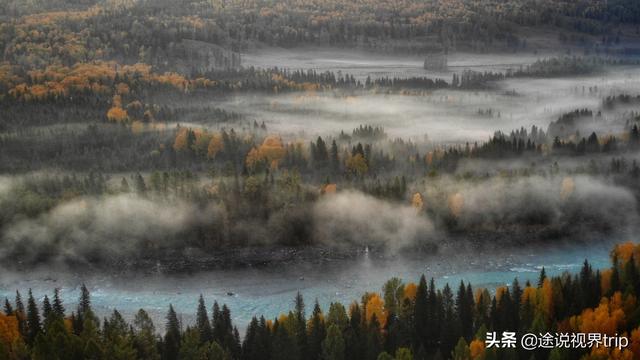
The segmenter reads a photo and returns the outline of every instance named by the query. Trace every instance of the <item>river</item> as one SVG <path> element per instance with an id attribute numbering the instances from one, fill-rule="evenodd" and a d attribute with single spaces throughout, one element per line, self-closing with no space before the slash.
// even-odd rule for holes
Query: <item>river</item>
<path id="1" fill-rule="evenodd" d="M 140 307 L 150 312 L 159 332 L 164 328 L 164 316 L 171 302 L 186 325 L 193 322 L 199 294 L 203 294 L 209 310 L 214 300 L 229 305 L 234 322 L 242 332 L 254 314 L 272 318 L 293 308 L 293 300 L 298 290 L 304 296 L 309 314 L 316 298 L 325 311 L 331 302 L 340 302 L 346 305 L 359 298 L 366 291 L 380 291 L 385 281 L 392 277 L 398 277 L 407 282 L 417 282 L 421 274 L 434 278 L 439 288 L 448 282 L 455 290 L 461 280 L 470 281 L 474 287 L 485 287 L 491 289 L 511 283 L 516 276 L 523 285 L 528 280 L 536 282 L 541 268 L 545 267 L 548 275 L 556 275 L 566 271 L 577 273 L 586 258 L 596 270 L 610 266 L 609 253 L 614 244 L 608 243 L 548 246 L 486 253 L 471 253 L 464 251 L 455 255 L 425 257 L 421 259 L 385 258 L 364 251 L 356 259 L 320 262 L 313 264 L 298 263 L 293 265 L 208 271 L 193 274 L 167 275 L 160 273 L 142 276 L 126 275 L 87 275 L 67 273 L 37 272 L 22 275 L 5 273 L 0 279 L 0 296 L 13 300 L 16 289 L 22 290 L 24 299 L 27 290 L 31 288 L 37 300 L 41 301 L 45 294 L 52 294 L 54 288 L 59 287 L 68 312 L 75 309 L 82 282 L 91 290 L 93 308 L 100 317 L 107 316 L 116 308 L 130 321 Z"/>

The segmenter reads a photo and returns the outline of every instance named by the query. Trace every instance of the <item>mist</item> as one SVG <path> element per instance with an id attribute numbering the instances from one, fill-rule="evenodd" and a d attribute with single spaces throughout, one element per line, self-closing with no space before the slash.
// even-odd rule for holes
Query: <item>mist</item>
<path id="1" fill-rule="evenodd" d="M 114 260 L 143 255 L 149 251 L 175 246 L 180 233 L 194 226 L 213 223 L 220 217 L 218 208 L 213 205 L 201 208 L 192 203 L 180 201 L 163 202 L 146 198 L 133 194 L 125 194 L 99 198 L 85 197 L 62 203 L 34 219 L 17 219 L 3 229 L 0 258 L 7 259 L 17 255 L 24 263 L 51 262 L 67 262 L 85 264 L 107 260 Z"/>
<path id="2" fill-rule="evenodd" d="M 342 193 L 329 195 L 318 201 L 313 210 L 315 218 L 315 233 L 321 243 L 333 246 L 338 246 L 355 243 L 361 246 L 381 247 L 390 252 L 394 252 L 419 245 L 426 245 L 435 241 L 437 233 L 432 222 L 427 218 L 420 215 L 417 209 L 409 205 L 399 204 L 394 204 L 357 192 L 347 191 Z"/>

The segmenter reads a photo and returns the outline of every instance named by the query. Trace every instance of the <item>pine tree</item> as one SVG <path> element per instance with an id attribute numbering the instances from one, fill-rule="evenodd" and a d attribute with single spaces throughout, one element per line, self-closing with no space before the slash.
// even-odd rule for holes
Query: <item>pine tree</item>
<path id="1" fill-rule="evenodd" d="M 200 333 L 199 329 L 187 327 L 182 338 L 180 345 L 178 358 L 181 360 L 198 360 L 202 358 L 201 355 L 200 345 L 202 344 L 199 334 Z"/>
<path id="2" fill-rule="evenodd" d="M 297 292 L 295 300 L 295 332 L 294 337 L 296 340 L 296 344 L 299 350 L 301 360 L 306 359 L 307 355 L 307 344 L 306 321 L 305 306 L 303 298 L 300 292 Z"/>
<path id="3" fill-rule="evenodd" d="M 272 359 L 291 360 L 297 360 L 295 348 L 296 347 L 295 340 L 291 336 L 287 330 L 284 325 L 277 321 L 274 322 L 272 343 Z"/>
<path id="4" fill-rule="evenodd" d="M 321 349 L 322 342 L 326 336 L 326 332 L 325 325 L 323 320 L 321 308 L 316 300 L 314 307 L 312 316 L 309 324 L 308 335 L 308 358 L 312 360 L 318 360 L 321 353 L 322 347 Z"/>
<path id="5" fill-rule="evenodd" d="M 78 305 L 77 311 L 77 315 L 81 317 L 88 313 L 92 312 L 91 308 L 91 304 L 90 293 L 88 289 L 85 284 L 82 284 L 81 289 L 81 293 Z"/>
<path id="6" fill-rule="evenodd" d="M 544 267 L 542 267 L 539 277 L 538 282 L 538 288 L 541 288 L 543 284 L 547 277 L 546 275 L 546 271 Z"/>
<path id="7" fill-rule="evenodd" d="M 625 264 L 623 277 L 625 281 L 625 289 L 623 290 L 628 290 L 634 292 L 632 293 L 637 293 L 640 286 L 640 278 L 637 269 L 633 253 Z"/>
<path id="8" fill-rule="evenodd" d="M 26 339 L 28 344 L 33 344 L 36 338 L 41 331 L 41 325 L 39 312 L 38 307 L 33 296 L 31 289 L 29 289 L 28 301 L 27 312 L 27 337 Z"/>
<path id="9" fill-rule="evenodd" d="M 151 319 L 146 311 L 140 309 L 135 316 L 133 323 L 133 332 L 134 336 L 133 343 L 134 349 L 136 350 L 137 358 L 140 359 L 159 360 L 160 356 L 158 352 L 158 347 L 156 342 L 155 327 Z"/>
<path id="10" fill-rule="evenodd" d="M 381 332 L 380 325 L 375 314 L 373 314 L 366 328 L 366 359 L 375 360 L 378 355 L 382 351 L 382 346 Z"/>
<path id="11" fill-rule="evenodd" d="M 78 302 L 77 310 L 75 319 L 74 324 L 74 331 L 77 335 L 83 332 L 83 328 L 86 321 L 90 321 L 98 325 L 99 321 L 95 316 L 92 310 L 91 306 L 90 293 L 87 287 L 82 283 L 80 298 Z"/>
<path id="12" fill-rule="evenodd" d="M 14 311 L 12 306 L 11 304 L 7 298 L 5 298 L 4 311 L 5 315 L 13 315 Z"/>
<path id="13" fill-rule="evenodd" d="M 62 301 L 60 297 L 59 290 L 60 289 L 56 288 L 54 290 L 54 297 L 52 307 L 53 312 L 58 316 L 61 318 L 63 318 L 65 314 L 65 309 L 63 305 Z"/>
<path id="14" fill-rule="evenodd" d="M 335 140 L 333 140 L 331 146 L 329 155 L 329 159 L 332 172 L 335 174 L 339 173 L 340 168 L 340 164 L 338 150 L 337 144 Z"/>
<path id="15" fill-rule="evenodd" d="M 454 360 L 466 360 L 470 359 L 470 351 L 468 346 L 466 342 L 463 338 L 460 338 L 457 344 L 451 354 L 451 359 Z"/>
<path id="16" fill-rule="evenodd" d="M 199 336 L 201 343 L 207 342 L 211 341 L 213 337 L 211 325 L 209 321 L 208 315 L 205 304 L 202 294 L 200 294 L 197 312 L 196 321 L 197 328 L 199 332 Z"/>
<path id="17" fill-rule="evenodd" d="M 180 324 L 175 311 L 172 305 L 170 305 L 166 318 L 165 333 L 163 345 L 163 360 L 177 360 L 178 358 L 181 342 Z"/>
<path id="18" fill-rule="evenodd" d="M 440 349 L 442 353 L 449 353 L 454 346 L 457 338 L 456 334 L 460 333 L 456 326 L 458 323 L 456 320 L 456 315 L 454 309 L 454 305 L 453 294 L 448 284 L 446 284 L 442 292 L 442 313 L 441 330 L 439 331 L 440 339 Z M 462 286 L 463 290 L 462 293 L 465 293 L 463 283 Z M 462 302 L 467 302 L 463 297 Z"/>
<path id="19" fill-rule="evenodd" d="M 464 338 L 470 340 L 473 333 L 473 298 L 468 299 L 467 289 L 463 281 L 461 281 L 456 298 L 456 306 L 461 330 Z"/>
<path id="20" fill-rule="evenodd" d="M 328 165 L 329 159 L 329 152 L 327 148 L 326 144 L 323 139 L 319 135 L 316 142 L 316 153 L 315 164 L 318 169 L 323 169 Z"/>
<path id="21" fill-rule="evenodd" d="M 15 305 L 15 311 L 18 322 L 19 331 L 22 337 L 25 338 L 27 337 L 27 331 L 26 312 L 21 296 L 20 292 L 16 290 Z"/>
<path id="22" fill-rule="evenodd" d="M 142 194 L 146 193 L 147 189 L 147 187 L 144 179 L 140 173 L 135 174 L 135 189 L 137 193 Z"/>
<path id="23" fill-rule="evenodd" d="M 339 328 L 335 325 L 331 325 L 327 330 L 327 334 L 326 338 L 322 343 L 322 360 L 345 360 L 345 343 L 343 338 L 342 333 Z"/>
<path id="24" fill-rule="evenodd" d="M 218 305 L 217 301 L 214 301 L 211 323 L 212 323 L 213 336 L 213 340 L 224 346 L 225 334 L 223 321 L 222 316 L 219 305 Z"/>
<path id="25" fill-rule="evenodd" d="M 114 310 L 109 320 L 105 320 L 104 324 L 105 356 L 108 359 L 134 359 L 137 353 L 134 347 L 129 331 L 129 326 L 118 311 Z"/>
<path id="26" fill-rule="evenodd" d="M 257 318 L 254 316 L 249 324 L 245 333 L 245 337 L 242 346 L 242 358 L 245 360 L 258 360 L 261 354 L 258 349 L 259 345 L 258 344 L 259 336 L 258 331 L 259 326 Z"/>
<path id="27" fill-rule="evenodd" d="M 420 279 L 419 284 L 417 287 L 414 309 L 414 325 L 415 327 L 414 332 L 416 337 L 413 342 L 414 348 L 418 348 L 421 346 L 426 346 L 426 341 L 427 341 L 429 321 L 428 316 L 428 291 L 425 277 L 423 274 Z"/>
<path id="28" fill-rule="evenodd" d="M 46 329 L 46 325 L 49 324 L 53 317 L 53 310 L 47 295 L 45 295 L 43 301 L 43 305 L 42 307 L 43 311 L 43 315 L 45 327 Z"/>
<path id="29" fill-rule="evenodd" d="M 435 349 L 438 337 L 438 333 L 441 327 L 440 320 L 439 306 L 436 288 L 434 279 L 432 277 L 429 284 L 429 289 L 427 299 L 427 320 L 428 324 L 427 329 L 427 338 L 426 344 L 427 349 Z"/>

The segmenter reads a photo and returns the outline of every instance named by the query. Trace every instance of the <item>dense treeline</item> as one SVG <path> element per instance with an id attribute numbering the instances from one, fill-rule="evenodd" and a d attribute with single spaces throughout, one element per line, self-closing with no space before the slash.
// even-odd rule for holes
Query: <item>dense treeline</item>
<path id="1" fill-rule="evenodd" d="M 288 1 L 268 4 L 258 1 L 229 4 L 217 1 L 187 0 L 178 1 L 156 0 L 133 2 L 104 2 L 83 1 L 63 3 L 35 2 L 31 7 L 12 0 L 3 0 L 0 6 L 2 13 L 12 16 L 46 10 L 72 10 L 70 14 L 84 14 L 65 21 L 49 22 L 50 27 L 29 23 L 5 24 L 6 33 L 20 35 L 14 40 L 5 38 L 0 43 L 9 57 L 24 54 L 13 46 L 28 38 L 20 36 L 22 30 L 48 31 L 57 28 L 74 33 L 73 38 L 88 44 L 104 43 L 97 50 L 110 58 L 143 59 L 152 61 L 185 56 L 179 50 L 185 40 L 196 40 L 239 49 L 258 42 L 281 46 L 293 46 L 303 44 L 336 45 L 354 44 L 392 50 L 394 45 L 384 43 L 388 39 L 409 41 L 404 47 L 422 52 L 434 47 L 483 49 L 497 44 L 516 49 L 527 45 L 517 36 L 519 26 L 557 26 L 569 31 L 590 34 L 611 34 L 618 24 L 639 22 L 640 10 L 636 3 L 630 0 L 609 1 L 604 5 L 596 1 L 572 2 L 541 1 L 534 4 L 513 0 L 505 3 L 498 1 L 478 3 L 471 1 L 454 2 L 440 1 L 425 3 L 406 1 L 390 4 L 384 1 L 371 1 L 355 3 L 340 0 L 320 3 Z M 432 46 L 421 42 L 425 37 L 434 39 Z"/>
<path id="2" fill-rule="evenodd" d="M 543 267 L 537 283 L 520 284 L 516 278 L 510 286 L 498 287 L 493 295 L 486 289 L 474 289 L 463 281 L 454 289 L 448 284 L 439 289 L 432 278 L 429 282 L 423 275 L 417 284 L 394 278 L 386 282 L 381 293 L 365 293 L 360 302 L 353 302 L 347 309 L 341 303 L 333 303 L 324 311 L 316 301 L 309 314 L 301 294 L 296 295 L 293 310 L 272 320 L 255 316 L 247 326 L 243 340 L 233 322 L 228 307 L 214 302 L 211 313 L 200 295 L 194 324 L 182 324 L 175 310 L 170 304 L 163 331 L 156 328 L 148 313 L 140 309 L 130 325 L 117 310 L 102 321 L 94 314 L 88 289 L 83 285 L 77 309 L 70 313 L 66 310 L 58 290 L 37 302 L 30 289 L 25 303 L 18 291 L 13 302 L 6 299 L 0 317 L 0 356 L 5 359 L 147 359 L 177 360 L 202 359 L 318 359 L 331 360 L 354 359 L 454 359 L 458 360 L 497 359 L 633 359 L 640 356 L 640 308 L 636 299 L 640 289 L 640 246 L 630 243 L 615 246 L 611 254 L 612 264 L 610 269 L 594 270 L 586 259 L 580 273 L 548 277 Z M 541 335 L 548 333 L 596 333 L 629 337 L 629 347 L 622 349 L 599 347 L 541 349 L 530 352 L 521 348 L 486 348 L 485 338 L 488 332 L 500 333 L 514 330 L 518 337 L 529 332 Z"/>
<path id="3" fill-rule="evenodd" d="M 5 63 L 0 66 L 0 107 L 5 113 L 3 127 L 13 126 L 40 125 L 45 122 L 54 123 L 51 116 L 59 116 L 60 111 L 72 112 L 62 117 L 61 121 L 74 122 L 76 118 L 84 118 L 83 122 L 107 119 L 119 123 L 170 121 L 172 117 L 166 116 L 169 111 L 177 112 L 169 105 L 194 97 L 205 99 L 213 95 L 225 95 L 241 92 L 256 92 L 273 94 L 295 91 L 340 91 L 345 94 L 364 91 L 378 93 L 402 93 L 414 91 L 426 92 L 441 89 L 478 89 L 489 88 L 497 81 L 513 77 L 546 77 L 567 74 L 587 74 L 596 71 L 604 64 L 610 64 L 613 60 L 600 58 L 565 57 L 542 60 L 523 68 L 505 72 L 480 72 L 467 70 L 453 76 L 450 82 L 438 78 L 434 79 L 426 77 L 392 78 L 388 77 L 357 79 L 352 75 L 310 70 L 265 69 L 247 68 L 232 70 L 195 73 L 190 77 L 171 72 L 161 73 L 144 64 L 122 66 L 115 62 L 78 63 L 72 66 L 51 65 L 42 69 L 28 71 L 24 67 Z M 610 107 L 609 100 L 604 99 L 604 106 Z M 95 115 L 98 110 L 104 111 L 103 116 Z"/>
<path id="4" fill-rule="evenodd" d="M 73 136 L 51 136 L 49 141 L 35 141 L 27 134 L 2 141 L 5 148 L 3 165 L 10 172 L 30 163 L 31 169 L 65 169 L 73 172 L 30 173 L 4 181 L 0 202 L 0 227 L 6 247 L 1 255 L 11 263 L 33 264 L 58 260 L 85 263 L 89 258 L 93 267 L 128 259 L 176 259 L 196 251 L 203 256 L 212 256 L 226 250 L 265 245 L 292 246 L 316 245 L 343 248 L 367 246 L 384 251 L 397 248 L 392 241 L 398 234 L 351 232 L 362 219 L 361 209 L 386 206 L 412 210 L 405 214 L 419 225 L 401 250 L 435 249 L 431 224 L 444 234 L 469 233 L 477 234 L 518 233 L 524 229 L 548 239 L 573 238 L 579 234 L 616 234 L 634 224 L 635 205 L 633 194 L 639 194 L 640 168 L 632 155 L 640 145 L 640 133 L 634 124 L 625 140 L 601 142 L 595 134 L 576 143 L 566 139 L 550 145 L 547 133 L 538 128 L 516 130 L 508 134 L 498 132 L 488 142 L 423 151 L 420 145 L 398 139 L 390 140 L 383 128 L 364 125 L 330 139 L 321 137 L 308 143 L 283 141 L 280 137 L 268 134 L 266 125 L 255 122 L 246 133 L 229 130 L 211 131 L 181 127 L 174 130 L 132 132 L 128 127 L 103 128 L 91 126 Z M 114 239 L 128 239 L 126 248 L 83 236 L 90 233 L 100 240 L 105 234 L 101 227 L 113 221 L 103 209 L 138 217 L 161 228 L 172 223 L 164 232 L 138 232 L 138 221 L 117 228 Z M 350 197 L 353 192 L 372 196 L 361 205 L 343 214 L 327 215 L 324 209 L 335 201 Z M 505 198 L 485 199 L 472 189 L 495 186 L 510 189 Z M 515 161 L 516 167 L 503 169 L 480 164 L 475 170 L 468 165 L 485 160 L 509 159 Z M 552 192 L 561 196 L 531 207 L 531 200 Z M 164 208 L 179 212 L 179 223 L 164 217 Z M 588 157 L 575 165 L 558 166 L 558 161 L 580 158 Z M 325 221 L 341 231 L 334 236 L 325 233 Z M 488 211 L 476 205 L 490 200 L 497 207 Z M 70 211 L 73 215 L 68 222 L 57 217 Z M 161 211 L 159 216 L 149 216 L 149 206 Z M 602 198 L 606 192 L 615 190 L 616 197 Z M 72 253 L 64 253 L 66 247 L 80 248 Z M 604 187 L 604 183 L 619 186 L 621 190 Z M 592 184 L 579 177 L 593 176 Z M 481 235 L 477 241 L 480 246 L 486 242 Z M 69 229 L 83 229 L 69 236 Z M 30 229 L 48 229 L 42 233 Z"/>

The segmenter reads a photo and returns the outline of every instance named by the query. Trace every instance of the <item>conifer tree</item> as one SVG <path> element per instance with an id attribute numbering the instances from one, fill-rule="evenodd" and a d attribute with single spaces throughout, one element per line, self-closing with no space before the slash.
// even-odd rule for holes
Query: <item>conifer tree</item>
<path id="1" fill-rule="evenodd" d="M 196 318 L 196 325 L 199 332 L 199 338 L 201 343 L 208 342 L 212 340 L 212 331 L 211 326 L 205 304 L 202 294 L 200 294 Z"/>
<path id="2" fill-rule="evenodd" d="M 163 344 L 163 352 L 162 356 L 163 360 L 174 360 L 178 359 L 179 352 L 181 343 L 181 337 L 180 324 L 175 311 L 172 305 L 170 305 L 169 310 L 166 317 L 165 334 Z"/>
<path id="3" fill-rule="evenodd" d="M 27 335 L 26 339 L 29 344 L 33 344 L 36 338 L 41 331 L 41 322 L 38 307 L 33 296 L 31 289 L 29 289 L 28 299 L 27 314 L 26 318 L 27 324 Z"/>

